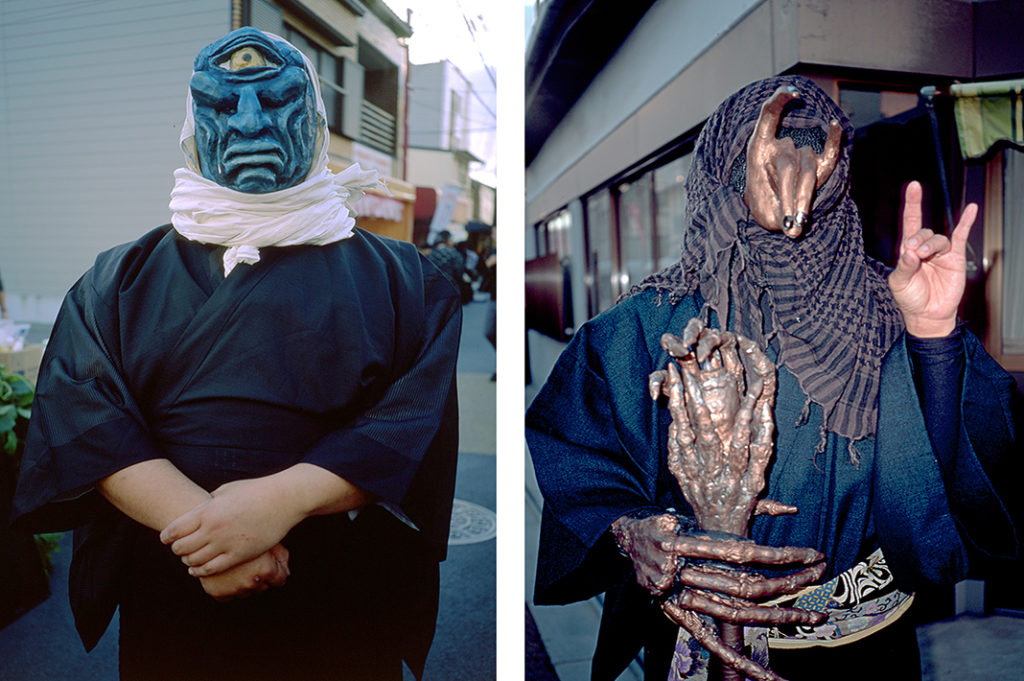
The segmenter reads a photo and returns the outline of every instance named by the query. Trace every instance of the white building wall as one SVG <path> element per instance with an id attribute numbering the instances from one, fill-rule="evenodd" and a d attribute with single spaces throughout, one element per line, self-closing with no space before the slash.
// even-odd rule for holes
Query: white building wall
<path id="1" fill-rule="evenodd" d="M 415 64 L 410 67 L 409 98 L 409 146 L 440 149 L 445 147 L 443 142 L 446 138 L 448 115 L 448 98 L 444 96 L 447 90 L 445 61 L 426 64 Z"/>
<path id="2" fill-rule="evenodd" d="M 459 166 L 452 153 L 444 150 L 415 148 L 409 148 L 408 153 L 408 180 L 412 185 L 440 189 L 448 184 L 462 185 L 459 176 Z"/>
<path id="3" fill-rule="evenodd" d="M 108 0 L 84 3 L 79 0 L 4 0 L 0 5 L 0 206 L 0 270 L 13 319 L 51 323 L 65 291 L 91 265 L 97 253 L 169 221 L 168 203 L 174 169 L 183 165 L 178 143 L 188 82 L 196 52 L 231 29 L 231 0 L 179 0 L 162 3 L 139 3 L 134 0 Z"/>

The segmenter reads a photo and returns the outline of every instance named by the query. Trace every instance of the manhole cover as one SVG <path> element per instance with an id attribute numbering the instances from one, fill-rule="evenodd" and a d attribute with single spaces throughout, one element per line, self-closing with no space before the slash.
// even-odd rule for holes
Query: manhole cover
<path id="1" fill-rule="evenodd" d="M 459 499 L 454 499 L 448 545 L 460 545 L 471 544 L 486 541 L 496 537 L 496 516 L 494 512 L 481 506 Z"/>

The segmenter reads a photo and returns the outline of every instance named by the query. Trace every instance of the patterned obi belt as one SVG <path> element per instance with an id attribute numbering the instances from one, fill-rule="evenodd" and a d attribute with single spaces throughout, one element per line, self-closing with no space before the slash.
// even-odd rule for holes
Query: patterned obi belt
<path id="1" fill-rule="evenodd" d="M 827 612 L 830 618 L 818 626 L 784 625 L 767 629 L 768 645 L 772 648 L 797 648 L 817 645 L 830 646 L 841 645 L 858 640 L 892 623 L 909 609 L 913 601 L 913 594 L 904 593 L 895 587 L 892 575 L 880 548 L 859 563 L 836 577 L 821 585 L 806 588 L 799 592 L 774 601 L 773 605 L 796 607 Z"/>

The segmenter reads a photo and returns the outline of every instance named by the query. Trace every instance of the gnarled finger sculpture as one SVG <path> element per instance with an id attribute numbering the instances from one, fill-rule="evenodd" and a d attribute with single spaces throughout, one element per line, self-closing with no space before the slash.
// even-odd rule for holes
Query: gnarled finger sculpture
<path id="1" fill-rule="evenodd" d="M 738 672 L 759 680 L 780 678 L 736 649 L 742 642 L 742 623 L 818 625 L 826 615 L 802 609 L 765 607 L 751 600 L 794 591 L 821 578 L 826 567 L 819 551 L 794 547 L 763 547 L 745 539 L 755 513 L 779 514 L 796 512 L 795 507 L 760 498 L 773 449 L 776 372 L 773 364 L 755 342 L 728 331 L 707 328 L 700 319 L 690 319 L 681 337 L 665 333 L 660 341 L 670 358 L 667 368 L 648 376 L 648 387 L 652 400 L 667 396 L 670 415 L 667 464 L 702 529 L 733 536 L 711 540 L 682 531 L 670 550 L 688 558 L 677 572 L 677 589 L 663 603 L 663 610 L 730 668 L 723 670 L 722 679 L 735 679 Z M 705 559 L 739 566 L 757 563 L 771 565 L 801 563 L 810 566 L 783 577 L 764 577 L 749 570 L 699 562 Z M 772 137 L 788 95 L 774 98 L 766 104 L 755 137 L 763 136 L 770 127 Z M 722 620 L 717 630 L 702 620 L 695 612 Z"/>

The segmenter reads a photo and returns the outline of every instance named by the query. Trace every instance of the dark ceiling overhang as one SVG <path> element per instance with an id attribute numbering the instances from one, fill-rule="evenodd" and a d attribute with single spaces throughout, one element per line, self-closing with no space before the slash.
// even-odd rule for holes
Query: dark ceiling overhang
<path id="1" fill-rule="evenodd" d="M 526 54 L 525 92 L 525 160 L 528 165 L 535 157 L 547 138 L 597 74 L 605 65 L 655 0 L 635 0 L 628 2 L 605 0 L 549 0 L 544 7 Z"/>

